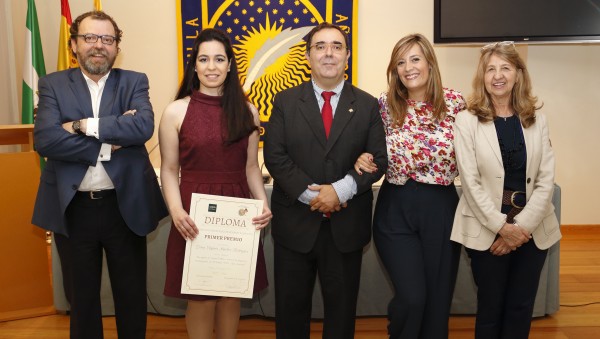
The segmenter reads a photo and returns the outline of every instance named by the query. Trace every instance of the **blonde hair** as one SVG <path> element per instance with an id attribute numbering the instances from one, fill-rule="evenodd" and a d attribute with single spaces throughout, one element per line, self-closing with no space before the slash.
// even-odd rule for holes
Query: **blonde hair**
<path id="1" fill-rule="evenodd" d="M 486 122 L 493 121 L 496 116 L 495 109 L 490 96 L 485 87 L 485 72 L 490 59 L 494 55 L 506 61 L 514 66 L 517 71 L 516 81 L 511 93 L 511 105 L 525 129 L 535 123 L 535 111 L 541 108 L 544 105 L 536 106 L 538 99 L 531 94 L 531 80 L 525 64 L 513 44 L 507 44 L 497 43 L 482 49 L 478 66 L 473 81 L 473 92 L 469 98 L 467 104 L 468 109 L 477 116 L 480 122 Z"/>
<path id="2" fill-rule="evenodd" d="M 388 88 L 387 97 L 387 101 L 391 118 L 393 124 L 402 124 L 407 114 L 407 109 L 408 91 L 402 82 L 398 74 L 397 66 L 399 61 L 406 52 L 415 45 L 418 45 L 423 52 L 425 59 L 428 63 L 430 68 L 425 97 L 425 101 L 429 102 L 433 107 L 433 116 L 434 120 L 439 121 L 443 120 L 446 115 L 447 107 L 444 99 L 444 95 L 438 63 L 433 47 L 429 41 L 421 34 L 412 34 L 404 37 L 398 41 L 393 49 L 387 71 Z"/>

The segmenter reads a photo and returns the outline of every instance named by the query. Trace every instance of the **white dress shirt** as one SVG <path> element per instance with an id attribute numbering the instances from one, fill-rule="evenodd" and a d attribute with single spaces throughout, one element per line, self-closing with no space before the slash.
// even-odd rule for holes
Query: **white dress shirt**
<path id="1" fill-rule="evenodd" d="M 103 143 L 100 150 L 97 161 L 96 166 L 89 166 L 89 167 L 79 187 L 79 191 L 95 191 L 100 190 L 113 189 L 114 185 L 103 166 L 102 162 L 111 160 L 111 144 Z M 103 92 L 107 79 L 110 73 L 110 71 L 97 82 L 83 74 L 89 89 L 91 97 L 93 113 L 94 118 L 87 118 L 86 135 L 99 139 L 99 110 Z"/>
<path id="2" fill-rule="evenodd" d="M 351 175 L 347 174 L 345 177 L 331 184 L 336 192 L 336 193 L 341 204 L 345 203 L 353 197 L 357 192 L 357 185 L 355 180 Z M 332 91 L 336 94 L 331 97 L 330 102 L 334 119 L 336 110 L 345 81 L 341 81 Z M 310 190 L 308 188 L 299 196 L 298 200 L 306 204 L 310 204 L 310 201 L 318 196 L 319 192 Z M 312 83 L 319 107 L 321 112 L 325 101 L 321 94 L 325 91 L 319 87 L 313 80 Z M 317 185 L 316 183 L 311 185 Z"/>

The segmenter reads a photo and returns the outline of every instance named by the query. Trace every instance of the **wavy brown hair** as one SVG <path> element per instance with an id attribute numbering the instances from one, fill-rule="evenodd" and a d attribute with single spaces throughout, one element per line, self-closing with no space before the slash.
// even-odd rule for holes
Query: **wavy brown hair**
<path id="1" fill-rule="evenodd" d="M 429 77 L 425 97 L 425 101 L 429 102 L 433 107 L 433 117 L 436 121 L 440 121 L 444 119 L 447 111 L 438 63 L 433 47 L 429 41 L 421 34 L 412 34 L 404 37 L 397 42 L 393 49 L 387 71 L 388 88 L 387 97 L 387 101 L 389 108 L 389 113 L 394 124 L 402 124 L 407 114 L 407 109 L 408 91 L 402 82 L 398 74 L 397 66 L 401 58 L 415 44 L 419 46 L 423 52 L 423 54 L 430 67 Z"/>
<path id="2" fill-rule="evenodd" d="M 517 71 L 516 81 L 511 93 L 511 104 L 513 109 L 520 120 L 525 129 L 535 123 L 535 111 L 541 108 L 543 105 L 537 106 L 538 97 L 531 95 L 531 80 L 526 66 L 513 44 L 496 43 L 481 50 L 481 54 L 476 72 L 473 81 L 473 92 L 468 99 L 467 106 L 470 111 L 477 116 L 480 122 L 486 122 L 493 121 L 496 117 L 496 112 L 491 97 L 485 87 L 485 72 L 490 59 L 494 54 L 514 66 Z"/>

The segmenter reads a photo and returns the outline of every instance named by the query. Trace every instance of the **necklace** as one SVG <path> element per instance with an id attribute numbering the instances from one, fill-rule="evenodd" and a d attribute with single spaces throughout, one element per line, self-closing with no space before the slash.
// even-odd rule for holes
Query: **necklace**
<path id="1" fill-rule="evenodd" d="M 503 116 L 499 116 L 497 115 L 498 118 L 500 118 L 504 119 L 505 122 L 510 118 L 516 115 L 513 113 L 509 114 L 511 115 Z"/>

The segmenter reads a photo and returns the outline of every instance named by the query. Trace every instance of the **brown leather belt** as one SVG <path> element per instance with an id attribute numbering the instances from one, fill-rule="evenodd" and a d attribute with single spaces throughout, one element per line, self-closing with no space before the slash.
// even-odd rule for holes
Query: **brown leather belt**
<path id="1" fill-rule="evenodd" d="M 512 206 L 512 208 L 507 214 L 507 223 L 514 223 L 514 217 L 525 207 L 525 203 L 521 206 L 516 203 L 515 199 L 517 195 L 521 194 L 525 195 L 526 193 L 522 191 L 517 191 L 503 190 L 502 205 Z"/>
<path id="2" fill-rule="evenodd" d="M 517 205 L 515 201 L 515 199 L 518 194 L 522 194 L 525 195 L 526 193 L 522 191 L 514 191 L 504 190 L 503 193 L 502 204 L 507 205 L 513 206 L 515 208 L 522 209 L 526 206 L 525 205 L 521 206 Z"/>

